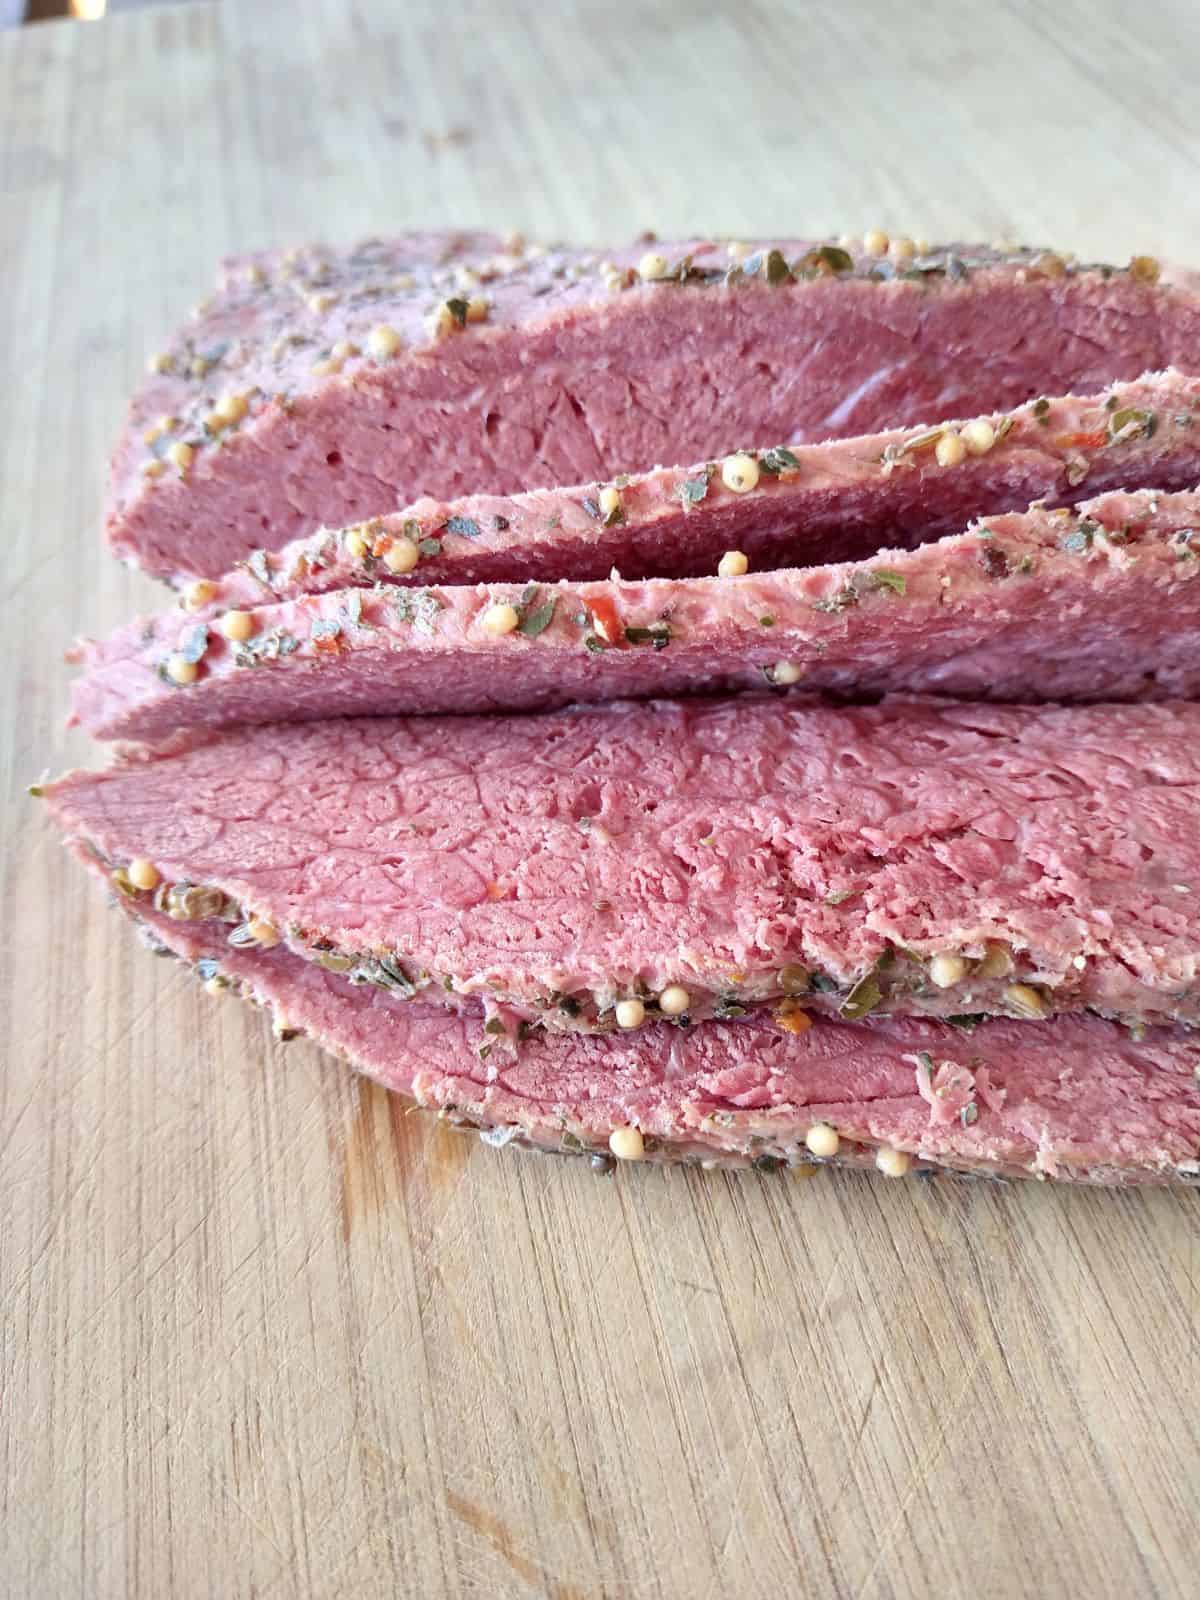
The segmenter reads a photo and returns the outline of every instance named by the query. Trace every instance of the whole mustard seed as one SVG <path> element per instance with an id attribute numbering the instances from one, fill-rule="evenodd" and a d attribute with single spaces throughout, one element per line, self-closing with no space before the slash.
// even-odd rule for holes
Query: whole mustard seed
<path id="1" fill-rule="evenodd" d="M 743 452 L 739 452 L 723 459 L 721 471 L 722 481 L 725 487 L 736 493 L 745 493 L 754 489 L 759 481 L 760 471 L 758 463 L 753 456 Z"/>
<path id="2" fill-rule="evenodd" d="M 183 592 L 183 603 L 186 610 L 193 611 L 200 609 L 207 605 L 215 598 L 218 591 L 218 584 L 206 579 L 198 579 L 187 586 Z"/>
<path id="3" fill-rule="evenodd" d="M 615 1008 L 615 1017 L 618 1027 L 622 1029 L 635 1029 L 644 1023 L 646 1013 L 644 1003 L 638 998 L 619 1001 Z"/>
<path id="4" fill-rule="evenodd" d="M 875 1159 L 875 1165 L 882 1174 L 889 1177 L 901 1177 L 906 1175 L 911 1167 L 912 1159 L 910 1154 L 887 1146 L 883 1146 L 878 1149 Z"/>
<path id="5" fill-rule="evenodd" d="M 420 552 L 416 543 L 405 535 L 393 539 L 382 555 L 382 562 L 389 572 L 398 575 L 408 573 L 417 565 L 420 558 Z"/>
<path id="6" fill-rule="evenodd" d="M 622 508 L 622 499 L 620 491 L 615 486 L 606 486 L 600 490 L 597 496 L 597 505 L 602 517 L 606 520 L 616 514 Z"/>
<path id="7" fill-rule="evenodd" d="M 936 987 L 945 989 L 955 986 L 967 976 L 968 965 L 965 959 L 957 955 L 939 953 L 932 958 L 929 965 L 929 978 Z"/>
<path id="8" fill-rule="evenodd" d="M 959 434 L 950 430 L 944 430 L 938 439 L 935 448 L 935 457 L 938 465 L 945 468 L 954 467 L 962 463 L 967 456 L 967 446 Z"/>
<path id="9" fill-rule="evenodd" d="M 222 634 L 231 641 L 241 643 L 250 639 L 255 631 L 255 621 L 252 613 L 238 610 L 232 610 L 225 613 L 217 623 Z"/>
<path id="10" fill-rule="evenodd" d="M 227 391 L 218 400 L 211 415 L 216 418 L 221 427 L 231 426 L 242 420 L 247 415 L 249 408 L 248 396 L 243 392 Z"/>
<path id="11" fill-rule="evenodd" d="M 388 360 L 399 351 L 402 342 L 399 333 L 389 324 L 379 324 L 368 334 L 367 345 L 369 354 L 377 360 Z"/>
<path id="12" fill-rule="evenodd" d="M 648 282 L 657 281 L 666 277 L 669 272 L 669 264 L 666 257 L 660 253 L 651 251 L 643 255 L 638 264 L 637 269 L 638 274 L 641 279 Z"/>
<path id="13" fill-rule="evenodd" d="M 996 441 L 995 427 L 987 418 L 978 418 L 965 423 L 960 432 L 960 438 L 969 453 L 976 456 L 988 453 L 993 447 Z"/>
<path id="14" fill-rule="evenodd" d="M 1044 996 L 1035 988 L 1029 984 L 1017 983 L 1008 986 L 1004 992 L 1004 999 L 1009 1006 L 1020 1015 L 1032 1020 L 1040 1020 L 1046 1017 L 1049 1011 L 1049 1006 Z"/>
<path id="15" fill-rule="evenodd" d="M 166 675 L 170 681 L 180 686 L 190 685 L 196 681 L 200 671 L 198 663 L 190 661 L 180 654 L 173 654 L 167 658 L 165 666 Z"/>
<path id="16" fill-rule="evenodd" d="M 644 1155 L 644 1139 L 640 1130 L 632 1126 L 621 1126 L 613 1129 L 609 1137 L 609 1149 L 619 1161 L 640 1161 Z"/>
<path id="17" fill-rule="evenodd" d="M 145 892 L 155 889 L 161 881 L 161 875 L 154 863 L 147 858 L 135 858 L 126 869 L 127 878 L 135 889 Z"/>
<path id="18" fill-rule="evenodd" d="M 819 1158 L 828 1159 L 836 1155 L 840 1147 L 840 1138 L 836 1130 L 827 1123 L 822 1122 L 813 1125 L 805 1135 L 805 1143 L 810 1153 Z"/>
<path id="19" fill-rule="evenodd" d="M 515 607 L 506 603 L 498 603 L 490 606 L 483 613 L 480 625 L 486 633 L 498 637 L 512 633 L 519 627 L 520 615 Z"/>
<path id="20" fill-rule="evenodd" d="M 685 987 L 676 984 L 666 987 L 659 996 L 659 1007 L 663 1015 L 670 1016 L 684 1015 L 688 1010 L 691 1002 L 689 993 Z"/>

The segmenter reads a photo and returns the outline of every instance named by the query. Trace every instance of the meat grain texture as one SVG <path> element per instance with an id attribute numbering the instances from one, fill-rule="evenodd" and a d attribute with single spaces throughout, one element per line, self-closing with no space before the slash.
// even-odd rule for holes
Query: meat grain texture
<path id="1" fill-rule="evenodd" d="M 391 510 L 426 493 L 442 499 L 602 480 L 672 462 L 700 461 L 760 441 L 807 442 L 1012 407 L 1041 394 L 1087 393 L 1170 366 L 1200 367 L 1200 302 L 1190 279 L 1168 284 L 1138 261 L 1130 270 L 1069 265 L 1038 254 L 949 246 L 902 268 L 804 240 L 763 241 L 752 260 L 732 263 L 725 245 L 699 239 L 658 245 L 650 253 L 656 282 L 639 277 L 644 245 L 617 252 L 605 263 L 570 249 L 507 257 L 499 241 L 486 235 L 409 235 L 340 252 L 314 248 L 228 262 L 221 284 L 181 335 L 155 357 L 115 455 L 107 527 L 112 550 L 157 576 L 219 575 L 255 551 Z"/>
<path id="2" fill-rule="evenodd" d="M 227 612 L 220 604 L 137 619 L 108 640 L 77 647 L 85 672 L 72 686 L 73 718 L 97 738 L 162 742 L 180 731 L 335 716 L 535 710 L 581 702 L 760 689 L 866 697 L 902 692 L 992 700 L 1155 700 L 1195 697 L 1200 686 L 1200 492 L 1103 495 L 1076 508 L 989 517 L 964 534 L 858 563 L 721 578 L 544 585 L 351 589 L 258 605 L 238 614 L 250 635 L 240 644 L 222 633 Z M 169 675 L 178 659 L 195 664 L 195 681 L 179 686 Z M 511 632 L 490 631 L 496 608 L 508 606 Z"/>
<path id="3" fill-rule="evenodd" d="M 1053 507 L 1115 488 L 1186 489 L 1200 483 L 1200 379 L 1169 370 L 1087 396 L 1043 397 L 1013 411 L 806 445 L 770 445 L 753 451 L 752 481 L 725 482 L 725 457 L 623 477 L 610 506 L 597 483 L 532 490 L 515 495 L 475 494 L 453 502 L 422 499 L 395 512 L 295 541 L 277 551 L 262 548 L 215 582 L 215 599 L 232 608 L 369 583 L 448 584 L 499 581 L 598 580 L 617 568 L 626 578 L 702 576 L 714 573 L 724 551 L 741 550 L 756 570 L 869 558 L 881 547 L 908 548 L 959 531 L 977 514 L 1024 510 L 1034 501 Z M 396 560 L 398 549 L 408 550 L 413 567 Z"/>
<path id="4" fill-rule="evenodd" d="M 690 1021 L 766 1005 L 786 1019 L 797 1005 L 854 1020 L 870 1012 L 1044 1016 L 1088 1008 L 1133 1022 L 1196 1020 L 1200 882 L 1200 705 L 1036 709 L 900 702 L 838 710 L 745 699 L 625 705 L 514 718 L 329 721 L 245 731 L 170 754 L 135 756 L 105 773 L 68 775 L 45 791 L 61 828 L 115 871 L 148 857 L 162 877 L 157 905 L 180 884 L 220 890 L 239 929 L 260 918 L 298 954 L 453 1005 L 478 998 L 553 1029 L 610 1028 L 621 999 L 640 999 L 652 1017 L 672 990 Z"/>
<path id="5" fill-rule="evenodd" d="M 854 1165 L 880 1164 L 894 1176 L 911 1169 L 1124 1184 L 1200 1182 L 1200 1088 L 1195 1075 L 1197 1048 L 1184 1030 L 1151 1029 L 1136 1044 L 1123 1028 L 1095 1017 L 1063 1017 L 1051 1027 L 996 1019 L 969 1032 L 926 1020 L 905 1017 L 864 1024 L 818 1022 L 800 1041 L 762 1021 L 720 1022 L 685 1031 L 658 1022 L 638 1035 L 534 1037 L 517 1049 L 479 1031 L 480 1020 L 375 989 L 352 987 L 284 950 L 234 950 L 208 926 L 178 923 L 126 900 L 122 905 L 155 943 L 272 1010 L 279 1028 L 304 1032 L 350 1065 L 456 1123 L 479 1125 L 489 1145 L 521 1143 L 610 1165 L 609 1138 L 636 1128 L 645 1159 L 776 1169 L 813 1164 L 808 1135 L 838 1130 L 837 1149 L 823 1161 Z"/>
<path id="6" fill-rule="evenodd" d="M 1045 253 L 948 246 L 898 264 L 813 241 L 641 243 L 606 260 L 476 235 L 430 234 L 237 258 L 186 331 L 155 357 L 114 459 L 107 534 L 115 554 L 191 589 L 179 611 L 82 647 L 75 718 L 99 736 L 165 742 L 126 750 L 108 773 L 69 775 L 44 791 L 72 847 L 151 941 L 262 1004 L 357 1067 L 502 1145 L 769 1167 L 825 1159 L 1119 1183 L 1200 1179 L 1197 1050 L 1198 745 L 1196 588 L 1200 303 L 1195 275 L 1081 265 Z M 523 716 L 395 719 L 378 712 L 518 710 L 617 696 L 618 703 Z M 896 690 L 984 698 L 1171 702 L 997 707 L 896 697 Z M 786 697 L 796 689 L 884 701 L 839 709 Z M 750 689 L 738 698 L 633 704 L 627 697 Z M 742 552 L 750 574 L 712 576 L 723 551 Z"/>

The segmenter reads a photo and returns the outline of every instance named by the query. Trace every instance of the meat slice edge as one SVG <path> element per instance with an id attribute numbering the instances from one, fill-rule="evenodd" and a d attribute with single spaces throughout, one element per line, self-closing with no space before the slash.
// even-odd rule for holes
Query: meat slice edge
<path id="1" fill-rule="evenodd" d="M 354 585 L 599 580 L 617 568 L 625 578 L 713 575 L 724 552 L 740 551 L 754 570 L 866 559 L 883 548 L 910 548 L 961 530 L 974 516 L 1024 510 L 1034 502 L 1056 507 L 1115 489 L 1185 490 L 1200 482 L 1200 378 L 1168 370 L 1088 396 L 1044 397 L 1010 412 L 961 421 L 804 445 L 755 448 L 749 466 L 727 456 L 619 479 L 529 491 L 515 495 L 475 494 L 457 501 L 420 500 L 396 512 L 294 542 L 275 553 L 263 548 L 212 585 L 212 599 L 227 607 L 246 607 Z"/>
<path id="2" fill-rule="evenodd" d="M 1000 1021 L 983 1024 L 968 1037 L 941 1024 L 909 1018 L 860 1025 L 822 1022 L 800 1040 L 756 1022 L 710 1024 L 683 1035 L 659 1025 L 640 1036 L 541 1036 L 514 1047 L 480 1031 L 480 1017 L 456 1016 L 376 990 L 355 989 L 283 950 L 233 950 L 203 926 L 181 924 L 126 901 L 122 908 L 144 927 L 149 942 L 194 964 L 211 988 L 225 983 L 272 1011 L 281 1033 L 303 1032 L 357 1070 L 454 1122 L 480 1126 L 485 1141 L 585 1156 L 607 1169 L 610 1135 L 642 1159 L 776 1170 L 814 1164 L 878 1165 L 891 1175 L 930 1170 L 1122 1185 L 1200 1182 L 1200 1087 L 1194 1074 L 1200 1052 L 1191 1037 L 1178 1030 L 1152 1030 L 1136 1043 L 1121 1028 L 1094 1018 L 1063 1018 L 1048 1027 Z"/>
<path id="3" fill-rule="evenodd" d="M 184 917 L 231 916 L 246 939 L 256 918 L 308 959 L 454 1003 L 480 996 L 552 1028 L 613 1028 L 623 1001 L 637 1013 L 692 1019 L 767 1006 L 799 1029 L 813 1010 L 855 1019 L 873 1011 L 1034 1016 L 1086 1008 L 1135 1021 L 1200 1017 L 1200 704 L 1032 708 L 891 700 L 874 707 L 829 708 L 749 695 L 731 700 L 630 703 L 521 717 L 361 719 L 252 728 L 157 753 L 133 752 L 107 772 L 70 774 L 44 791 L 58 825 L 102 859 L 118 886 L 140 892 L 130 863 L 152 862 L 155 903 Z"/>
<path id="4" fill-rule="evenodd" d="M 1064 264 L 1059 258 L 949 246 L 902 268 L 805 241 L 765 241 L 752 265 L 730 262 L 725 246 L 700 239 L 655 247 L 666 276 L 646 282 L 635 273 L 645 246 L 615 252 L 607 263 L 570 249 L 501 260 L 488 237 L 419 236 L 342 251 L 267 253 L 230 264 L 220 289 L 154 363 L 114 457 L 107 531 L 113 551 L 155 575 L 219 575 L 255 550 L 389 511 L 427 493 L 446 500 L 485 490 L 499 494 L 650 470 L 655 464 L 699 460 L 757 441 L 803 442 L 1007 408 L 1043 394 L 1086 393 L 1169 366 L 1200 368 L 1200 302 L 1189 274 L 1169 281 L 1141 258 L 1126 270 Z M 462 298 L 453 285 L 469 277 L 488 280 Z"/>
<path id="5" fill-rule="evenodd" d="M 871 700 L 887 693 L 935 694 L 1002 702 L 1194 699 L 1200 690 L 1200 492 L 1107 494 L 1070 509 L 990 516 L 963 533 L 911 551 L 885 551 L 871 561 L 728 578 L 345 590 L 229 611 L 219 603 L 135 620 L 104 642 L 81 642 L 74 654 L 85 670 L 72 684 L 73 719 L 95 737 L 159 743 L 184 730 L 341 716 L 544 710 L 579 702 L 722 693 L 764 688 Z"/>

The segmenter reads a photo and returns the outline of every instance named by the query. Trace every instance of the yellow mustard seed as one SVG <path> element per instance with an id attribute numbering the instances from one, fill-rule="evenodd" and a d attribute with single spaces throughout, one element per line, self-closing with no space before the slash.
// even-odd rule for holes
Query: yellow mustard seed
<path id="1" fill-rule="evenodd" d="M 910 1154 L 884 1145 L 877 1150 L 875 1161 L 876 1168 L 885 1176 L 897 1178 L 906 1175 L 911 1167 L 912 1159 Z"/>
<path id="2" fill-rule="evenodd" d="M 1017 983 L 1008 986 L 1004 992 L 1004 998 L 1009 1007 L 1023 1017 L 1033 1020 L 1041 1020 L 1047 1016 L 1050 1008 L 1046 999 L 1034 986 L 1024 983 Z"/>
<path id="3" fill-rule="evenodd" d="M 747 556 L 743 552 L 734 550 L 725 552 L 719 562 L 717 570 L 719 576 L 723 578 L 739 577 L 744 575 L 748 572 L 749 564 Z"/>
<path id="4" fill-rule="evenodd" d="M 408 573 L 418 564 L 420 553 L 416 543 L 405 535 L 393 539 L 382 557 L 383 564 L 389 572 L 398 575 Z"/>
<path id="5" fill-rule="evenodd" d="M 188 585 L 183 592 L 183 603 L 186 610 L 193 611 L 200 609 L 207 605 L 215 598 L 218 591 L 218 584 L 206 579 L 199 579 Z"/>
<path id="6" fill-rule="evenodd" d="M 813 1125 L 805 1134 L 805 1143 L 810 1153 L 819 1158 L 828 1159 L 836 1155 L 840 1147 L 840 1138 L 836 1130 L 827 1123 L 822 1122 Z"/>
<path id="7" fill-rule="evenodd" d="M 646 1012 L 644 1003 L 638 998 L 619 1001 L 615 1008 L 615 1017 L 618 1027 L 622 1029 L 633 1029 L 642 1025 L 645 1019 Z"/>
<path id="8" fill-rule="evenodd" d="M 622 503 L 621 491 L 612 486 L 606 486 L 600 490 L 597 496 L 597 504 L 602 516 L 606 519 L 614 515 L 621 509 Z"/>
<path id="9" fill-rule="evenodd" d="M 368 335 L 367 344 L 369 354 L 377 360 L 388 360 L 399 351 L 402 342 L 399 334 L 392 325 L 384 323 L 374 327 Z"/>
<path id="10" fill-rule="evenodd" d="M 725 458 L 722 463 L 721 474 L 724 486 L 737 494 L 752 491 L 759 483 L 760 469 L 754 457 L 744 452 L 739 452 Z"/>
<path id="11" fill-rule="evenodd" d="M 608 1143 L 611 1152 L 619 1161 L 638 1161 L 644 1158 L 644 1139 L 640 1130 L 632 1126 L 615 1127 L 610 1134 Z"/>
<path id="12" fill-rule="evenodd" d="M 161 881 L 161 875 L 151 859 L 142 857 L 133 859 L 126 870 L 128 881 L 139 891 L 148 892 L 156 888 Z"/>
<path id="13" fill-rule="evenodd" d="M 199 667 L 198 663 L 190 661 L 180 654 L 173 654 L 167 658 L 165 669 L 166 674 L 170 681 L 181 686 L 193 684 L 199 676 Z"/>
<path id="14" fill-rule="evenodd" d="M 995 429 L 991 421 L 985 418 L 978 418 L 967 422 L 962 428 L 959 435 L 966 449 L 970 454 L 978 456 L 988 453 L 996 442 Z"/>
<path id="15" fill-rule="evenodd" d="M 506 603 L 497 603 L 488 607 L 484 612 L 481 619 L 481 627 L 486 633 L 497 637 L 509 634 L 516 630 L 520 622 L 520 616 L 515 607 Z"/>
<path id="16" fill-rule="evenodd" d="M 968 965 L 965 959 L 958 955 L 939 953 L 932 958 L 929 965 L 929 978 L 936 987 L 944 989 L 955 986 L 967 976 Z"/>
<path id="17" fill-rule="evenodd" d="M 998 942 L 988 942 L 984 956 L 980 961 L 976 969 L 977 976 L 990 979 L 1007 977 L 1013 972 L 1014 964 L 1011 952 L 1005 944 Z"/>
<path id="18" fill-rule="evenodd" d="M 240 610 L 232 610 L 226 612 L 219 620 L 218 627 L 222 634 L 231 641 L 241 643 L 251 638 L 255 630 L 255 621 L 252 613 Z"/>
<path id="19" fill-rule="evenodd" d="M 361 529 L 357 527 L 351 527 L 343 534 L 343 546 L 348 557 L 354 561 L 361 561 L 368 555 L 369 551 L 368 541 Z"/>
<path id="20" fill-rule="evenodd" d="M 660 253 L 651 251 L 643 255 L 638 264 L 637 269 L 638 274 L 641 279 L 648 282 L 661 280 L 669 274 L 669 264 L 667 258 Z"/>
<path id="21" fill-rule="evenodd" d="M 675 984 L 665 988 L 659 995 L 659 1007 L 663 1015 L 670 1016 L 678 1016 L 687 1012 L 691 1002 L 688 990 L 681 985 Z"/>

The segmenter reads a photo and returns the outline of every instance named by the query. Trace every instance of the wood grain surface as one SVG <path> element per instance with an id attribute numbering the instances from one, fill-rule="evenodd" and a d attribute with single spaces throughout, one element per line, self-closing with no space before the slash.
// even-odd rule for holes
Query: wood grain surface
<path id="1" fill-rule="evenodd" d="M 6 800 L 0 995 L 0 1592 L 7 1596 L 483 1596 L 620 1597 L 1195 1596 L 1197 1197 L 823 1176 L 813 1182 L 633 1169 L 601 1181 L 580 1164 L 488 1150 L 349 1076 L 305 1044 L 275 1045 L 262 1021 L 139 948 L 65 858 L 24 787 L 46 768 L 98 757 L 61 731 L 69 638 L 107 629 L 154 593 L 99 552 L 104 461 L 147 352 L 205 289 L 224 250 L 457 221 L 598 241 L 636 232 L 899 229 L 935 237 L 1015 236 L 1124 260 L 1135 248 L 1200 260 L 1197 178 L 1199 7 L 1182 0 L 1138 10 L 1116 0 L 1023 4 L 643 4 L 228 3 L 142 12 L 95 25 L 43 24 L 0 37 L 0 497 L 4 543 L 0 756 Z"/>

